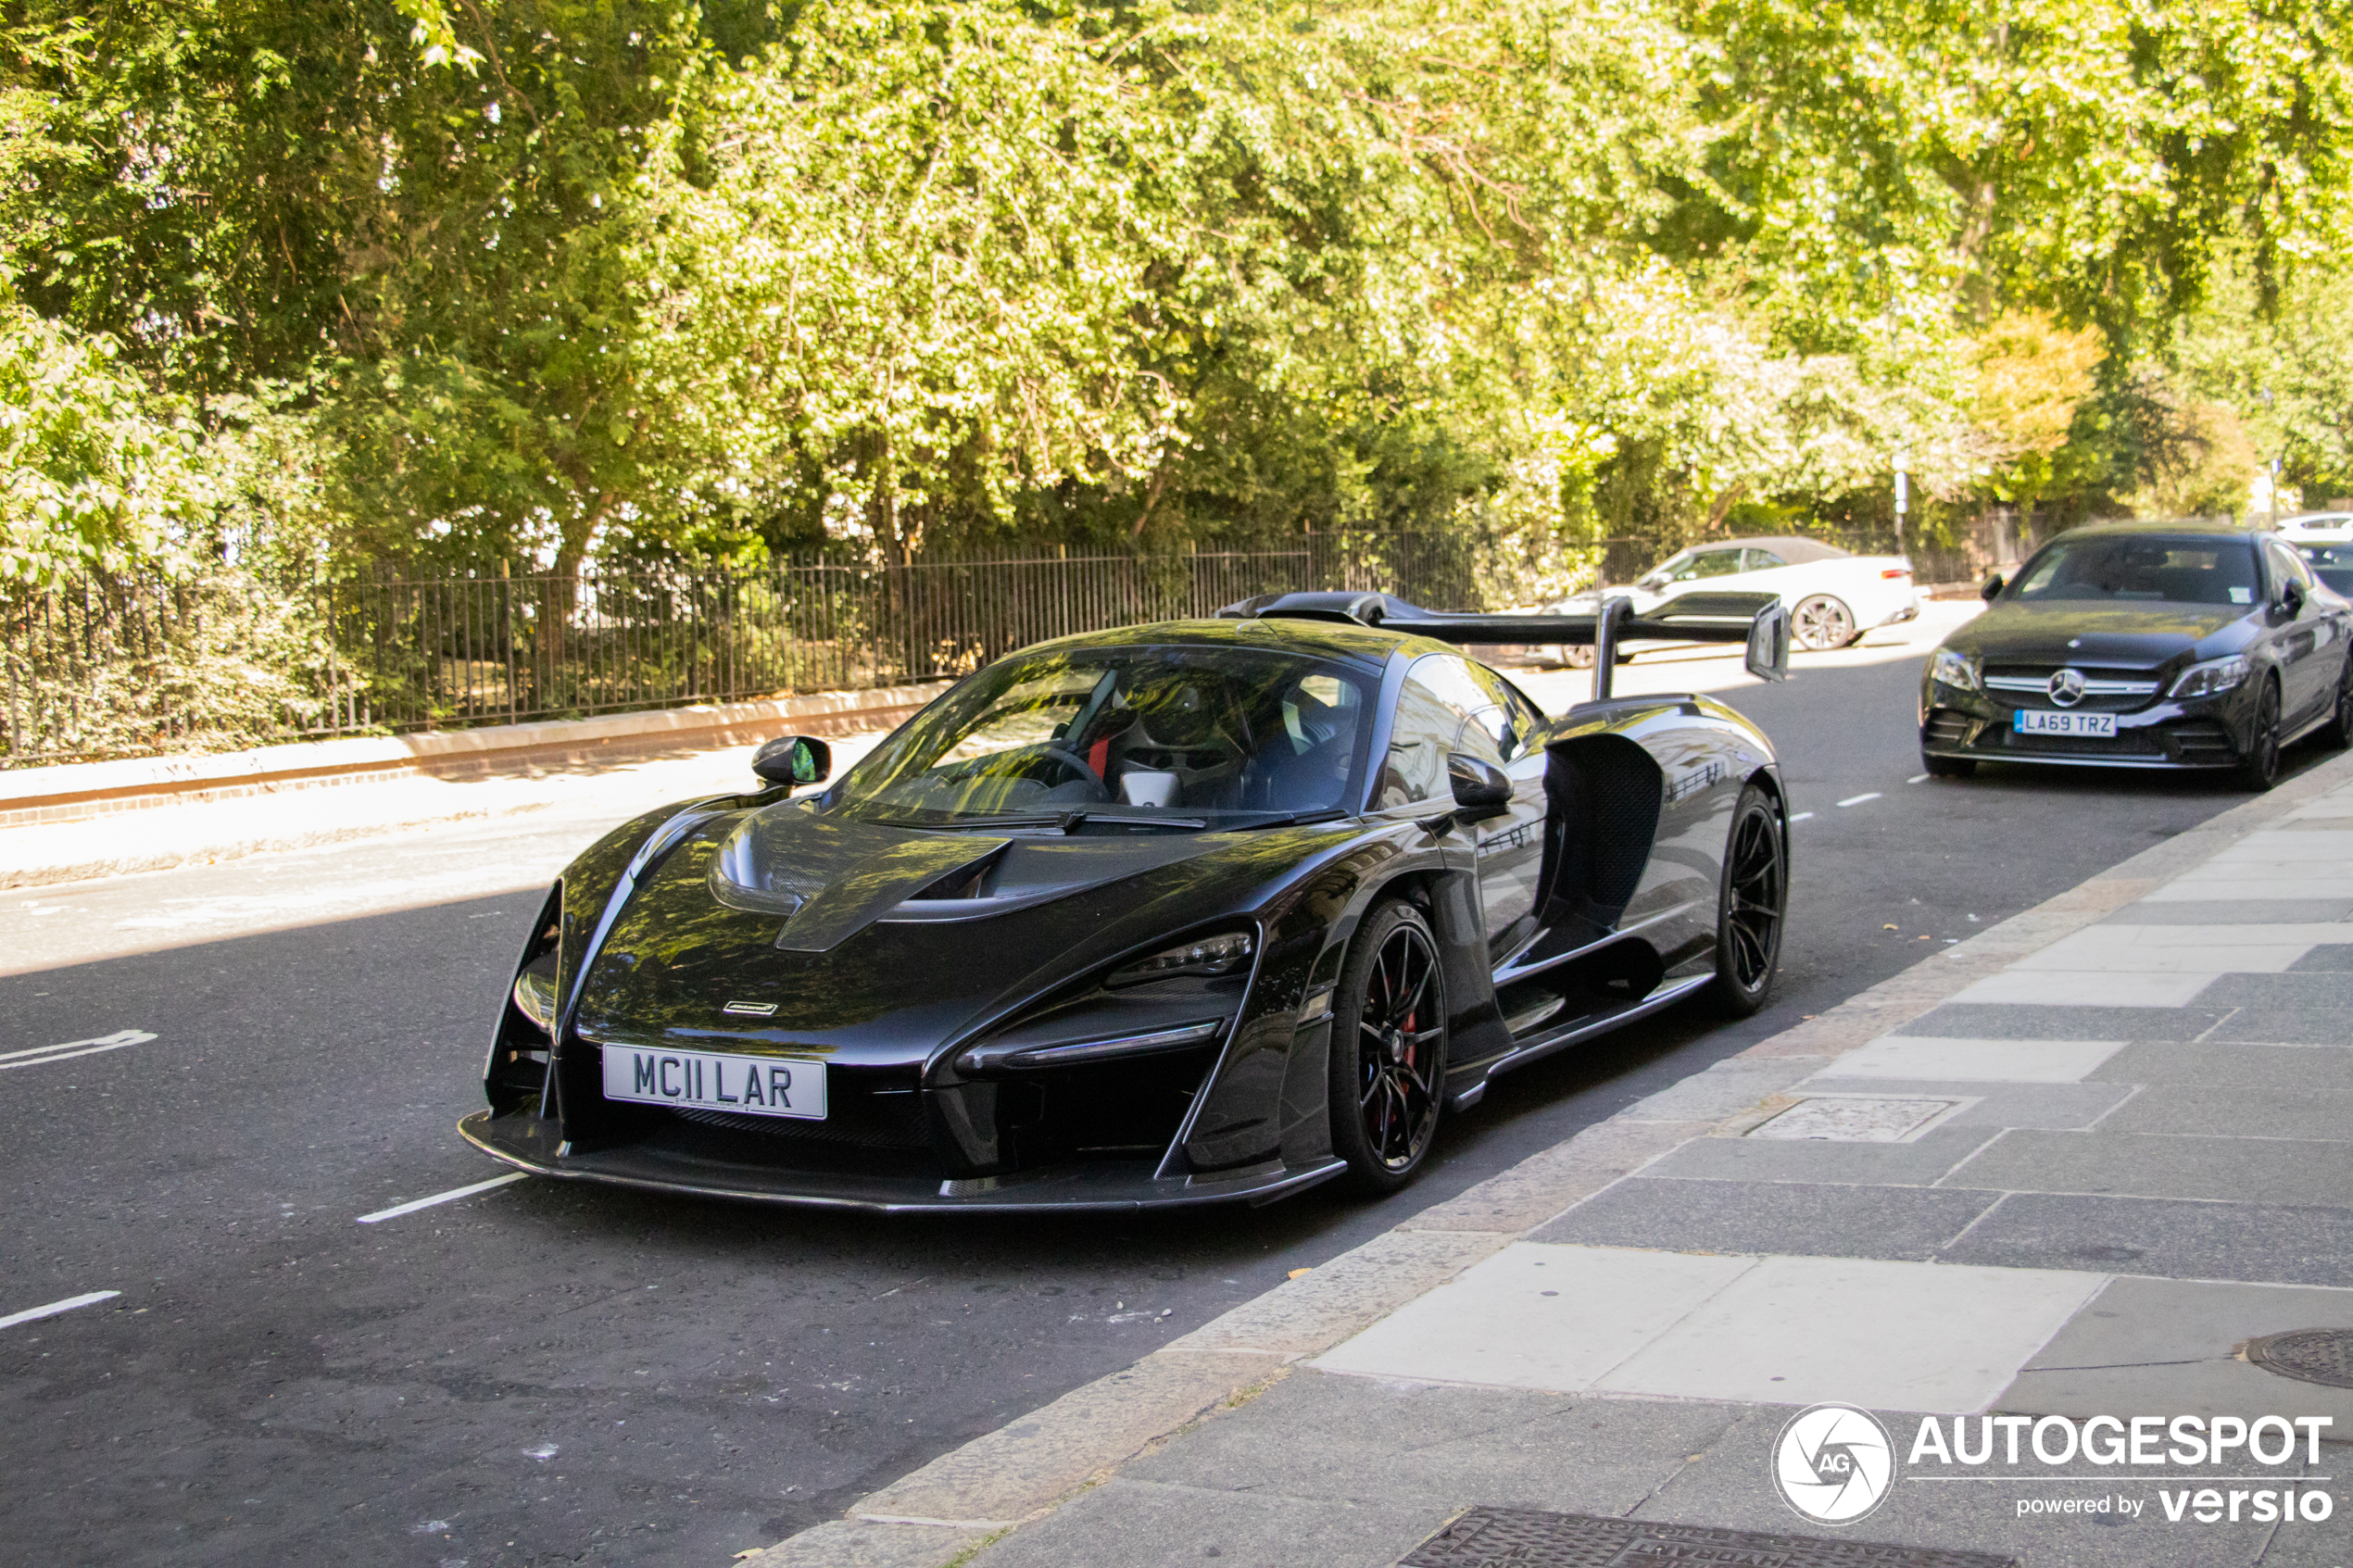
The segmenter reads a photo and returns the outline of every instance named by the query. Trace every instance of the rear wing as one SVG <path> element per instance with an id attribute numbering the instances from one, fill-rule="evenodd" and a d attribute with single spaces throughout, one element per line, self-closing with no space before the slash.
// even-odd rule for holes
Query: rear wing
<path id="1" fill-rule="evenodd" d="M 1604 597 L 1595 612 L 1491 614 L 1432 611 L 1381 593 L 1315 592 L 1256 596 L 1219 609 L 1219 618 L 1320 620 L 1380 628 L 1457 644 L 1518 644 L 1591 646 L 1595 649 L 1594 700 L 1608 699 L 1617 646 L 1631 641 L 1743 643 L 1749 673 L 1775 682 L 1786 678 L 1790 644 L 1789 619 L 1778 595 L 1747 593 L 1691 593 L 1671 599 L 1639 616 L 1626 596 Z"/>

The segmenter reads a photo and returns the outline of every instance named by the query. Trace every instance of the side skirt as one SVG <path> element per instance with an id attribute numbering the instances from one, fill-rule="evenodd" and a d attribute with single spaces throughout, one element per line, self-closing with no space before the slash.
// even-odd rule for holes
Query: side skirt
<path id="1" fill-rule="evenodd" d="M 1710 973 L 1665 982 L 1646 997 L 1599 1016 L 1586 1014 L 1554 1034 L 1541 1035 L 1489 1064 L 1479 1080 L 1449 1096 L 1449 1109 L 1463 1110 L 1478 1102 L 1494 1075 L 1527 1065 L 1570 1046 L 1604 1034 L 1661 1010 L 1698 992 L 1714 979 Z"/>

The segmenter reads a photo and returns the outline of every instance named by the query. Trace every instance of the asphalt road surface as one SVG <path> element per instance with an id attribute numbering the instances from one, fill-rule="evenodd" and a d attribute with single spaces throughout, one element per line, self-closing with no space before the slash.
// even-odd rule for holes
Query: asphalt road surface
<path id="1" fill-rule="evenodd" d="M 522 820 L 7 897 L 0 928 L 0 1561 L 11 1564 L 620 1564 L 710 1568 L 838 1512 L 857 1496 L 1099 1375 L 1621 1108 L 2236 802 L 2231 785 L 2159 775 L 1985 770 L 1973 781 L 1916 781 L 1914 651 L 1806 661 L 1789 684 L 1728 692 L 1780 746 L 1796 812 L 1793 906 L 1777 1001 L 1755 1019 L 1727 1025 L 1689 1006 L 1501 1081 L 1475 1110 L 1452 1120 L 1421 1182 L 1383 1203 L 1317 1191 L 1275 1207 L 1179 1217 L 924 1221 L 813 1215 L 524 1179 L 367 1223 L 360 1218 L 497 1176 L 451 1130 L 476 1103 L 484 1036 L 546 876 L 595 831 L 587 822 Z M 107 1290 L 117 1296 L 14 1324 L 13 1313 Z M 1636 665 L 1642 685 L 1664 690 L 1684 673 Z M 1571 680 L 1529 682 L 1555 709 Z"/>

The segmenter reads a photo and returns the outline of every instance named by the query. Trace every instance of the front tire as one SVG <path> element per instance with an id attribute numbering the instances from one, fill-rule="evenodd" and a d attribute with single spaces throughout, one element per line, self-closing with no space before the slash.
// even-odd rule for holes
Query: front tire
<path id="1" fill-rule="evenodd" d="M 1828 651 L 1847 646 L 1859 636 L 1852 611 L 1843 601 L 1830 595 L 1814 595 L 1799 602 L 1792 617 L 1792 635 L 1797 646 L 1810 651 Z"/>
<path id="2" fill-rule="evenodd" d="M 1437 944 L 1423 915 L 1408 902 L 1391 901 L 1375 908 L 1358 933 L 1343 966 L 1333 1010 L 1329 1115 L 1333 1148 L 1348 1163 L 1350 1183 L 1362 1193 L 1385 1196 L 1412 1182 L 1430 1148 L 1442 1108 L 1446 1058 L 1445 996 Z"/>
<path id="3" fill-rule="evenodd" d="M 2277 783 L 2281 747 L 2281 695 L 2277 683 L 2266 675 L 2258 700 L 2257 712 L 2250 741 L 2240 766 L 2240 780 L 2244 787 L 2256 794 L 2269 791 Z"/>
<path id="4" fill-rule="evenodd" d="M 1739 1018 L 1752 1015 L 1764 1006 L 1775 976 L 1787 905 L 1787 836 L 1776 801 L 1768 793 L 1753 783 L 1743 788 L 1736 805 L 1720 880 L 1714 996 L 1724 1010 Z"/>

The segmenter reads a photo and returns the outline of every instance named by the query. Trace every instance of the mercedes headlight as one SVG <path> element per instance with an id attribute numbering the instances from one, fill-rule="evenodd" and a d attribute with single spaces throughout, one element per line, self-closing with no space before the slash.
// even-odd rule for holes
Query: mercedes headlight
<path id="1" fill-rule="evenodd" d="M 2234 655 L 2193 665 L 2176 681 L 2171 696 L 2178 699 L 2207 697 L 2223 694 L 2241 684 L 2252 673 L 2252 664 L 2245 656 Z"/>
<path id="2" fill-rule="evenodd" d="M 1247 962 L 1255 946 L 1251 933 L 1234 932 L 1206 937 L 1165 950 L 1120 968 L 1108 977 L 1106 985 L 1119 986 L 1184 975 L 1217 975 L 1230 972 Z"/>
<path id="3" fill-rule="evenodd" d="M 1958 690 L 1972 691 L 1982 690 L 1979 664 L 1976 659 L 1955 649 L 1939 648 L 1934 656 L 1931 668 L 1932 679 L 1938 683 Z"/>

